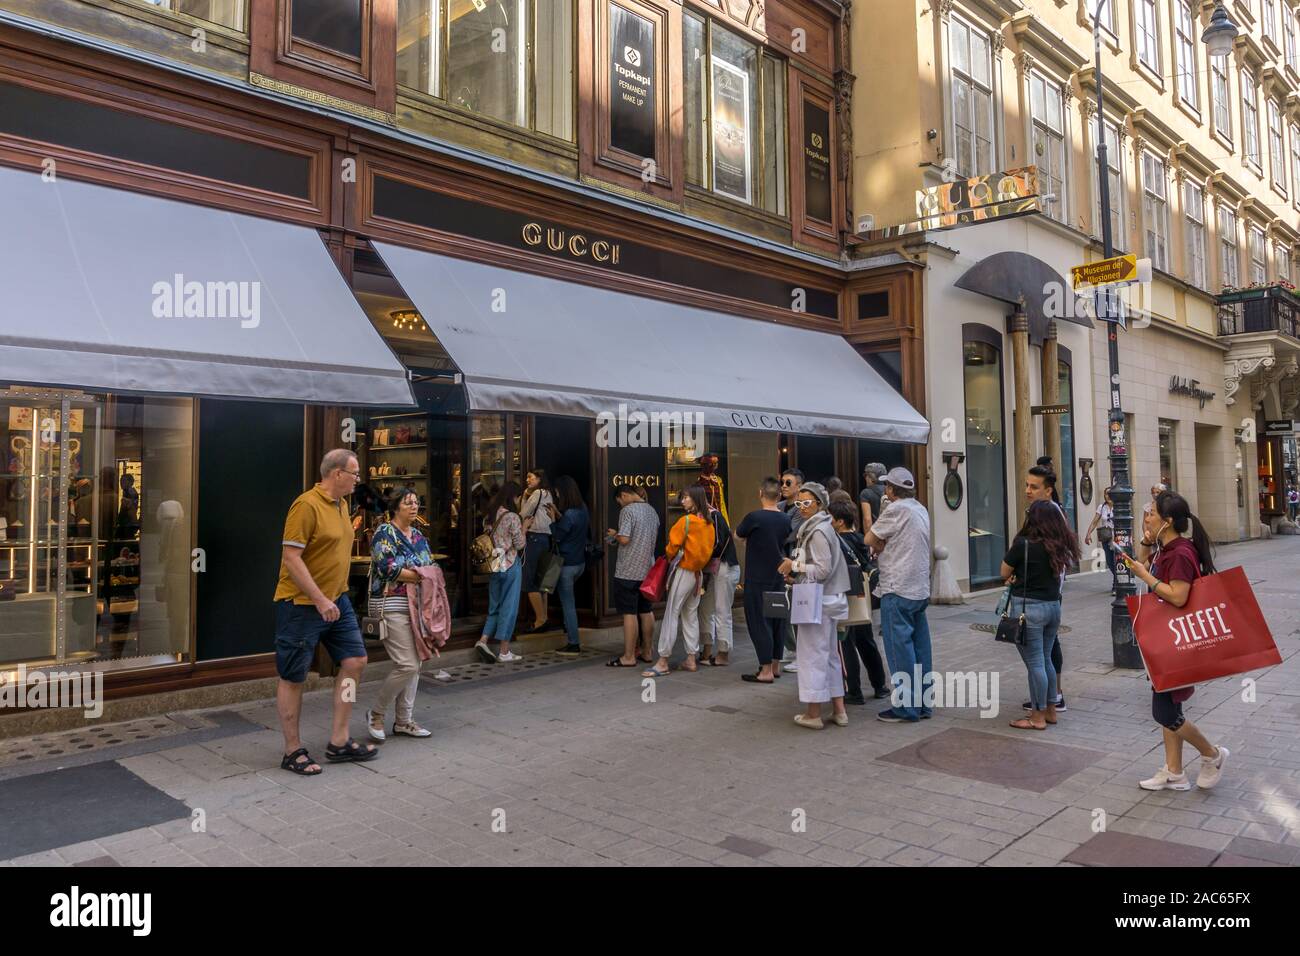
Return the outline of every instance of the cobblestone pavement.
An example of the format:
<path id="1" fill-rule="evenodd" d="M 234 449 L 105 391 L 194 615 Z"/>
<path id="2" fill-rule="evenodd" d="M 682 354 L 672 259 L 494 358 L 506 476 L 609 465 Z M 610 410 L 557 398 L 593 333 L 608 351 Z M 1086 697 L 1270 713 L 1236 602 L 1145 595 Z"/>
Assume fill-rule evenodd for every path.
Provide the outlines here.
<path id="1" fill-rule="evenodd" d="M 996 595 L 930 611 L 938 671 L 984 671 L 999 677 L 1000 713 L 983 719 L 978 708 L 938 708 L 932 721 L 892 726 L 874 720 L 875 706 L 850 708 L 850 726 L 812 732 L 791 723 L 799 708 L 793 675 L 770 688 L 741 682 L 754 657 L 739 621 L 736 664 L 657 680 L 652 703 L 637 671 L 605 669 L 605 656 L 468 681 L 422 683 L 415 716 L 435 733 L 429 740 L 390 739 L 379 759 L 362 765 L 328 765 L 318 778 L 299 778 L 279 769 L 281 746 L 273 701 L 225 708 L 206 737 L 172 735 L 112 761 L 157 790 L 164 809 L 181 800 L 191 815 L 21 856 L 0 865 L 358 865 L 1056 865 L 1120 861 L 1123 854 L 1217 865 L 1290 862 L 1300 857 L 1300 538 L 1283 538 L 1220 548 L 1219 565 L 1245 564 L 1282 652 L 1284 664 L 1256 674 L 1253 700 L 1239 677 L 1202 686 L 1187 706 L 1188 715 L 1233 755 L 1215 791 L 1146 793 L 1135 785 L 1163 763 L 1160 735 L 1149 714 L 1149 687 L 1141 673 L 1111 668 L 1107 575 L 1087 574 L 1068 581 L 1064 606 L 1067 710 L 1046 734 L 1009 729 L 1028 691 L 1017 655 L 971 625 L 990 623 Z M 330 704 L 328 692 L 316 692 L 304 704 L 304 737 L 322 758 Z M 25 764 L 24 775 L 56 769 L 56 757 Z M 42 805 L 29 812 L 68 818 L 76 809 Z M 606 631 L 583 636 L 589 647 L 617 639 Z M 171 715 L 192 727 L 213 725 L 201 715 Z M 378 686 L 362 685 L 360 713 Z"/>

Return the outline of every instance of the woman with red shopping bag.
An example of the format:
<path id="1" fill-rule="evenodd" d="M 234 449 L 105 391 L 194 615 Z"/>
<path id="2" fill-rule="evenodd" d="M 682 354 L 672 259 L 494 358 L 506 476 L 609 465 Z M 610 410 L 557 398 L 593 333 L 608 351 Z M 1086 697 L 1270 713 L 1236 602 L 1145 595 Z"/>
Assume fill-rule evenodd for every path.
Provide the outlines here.
<path id="1" fill-rule="evenodd" d="M 1174 492 L 1166 491 L 1159 495 L 1154 504 L 1143 516 L 1143 546 L 1156 549 L 1149 569 L 1122 552 L 1118 555 L 1132 573 L 1145 582 L 1155 596 L 1176 607 L 1182 608 L 1190 598 L 1192 581 L 1201 576 L 1215 573 L 1210 540 L 1199 520 L 1192 514 L 1186 500 Z M 1152 709 L 1154 719 L 1162 725 L 1167 762 L 1153 777 L 1140 781 L 1139 786 L 1148 790 L 1189 790 L 1191 786 L 1183 767 L 1183 742 L 1191 743 L 1204 758 L 1196 786 L 1207 790 L 1218 783 L 1229 752 L 1226 748 L 1213 746 L 1199 729 L 1182 715 L 1182 702 L 1191 696 L 1191 688 L 1163 692 L 1153 691 Z M 1191 539 L 1182 536 L 1191 528 Z"/>

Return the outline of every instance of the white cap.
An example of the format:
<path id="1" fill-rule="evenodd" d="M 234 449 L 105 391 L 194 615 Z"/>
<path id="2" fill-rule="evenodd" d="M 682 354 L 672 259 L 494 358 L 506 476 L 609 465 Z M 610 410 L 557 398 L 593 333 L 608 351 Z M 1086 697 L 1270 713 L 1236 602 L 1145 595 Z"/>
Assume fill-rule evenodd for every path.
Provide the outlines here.
<path id="1" fill-rule="evenodd" d="M 883 479 L 885 483 L 896 487 L 911 490 L 915 490 L 915 481 L 913 476 L 910 471 L 900 466 L 890 469 Z"/>

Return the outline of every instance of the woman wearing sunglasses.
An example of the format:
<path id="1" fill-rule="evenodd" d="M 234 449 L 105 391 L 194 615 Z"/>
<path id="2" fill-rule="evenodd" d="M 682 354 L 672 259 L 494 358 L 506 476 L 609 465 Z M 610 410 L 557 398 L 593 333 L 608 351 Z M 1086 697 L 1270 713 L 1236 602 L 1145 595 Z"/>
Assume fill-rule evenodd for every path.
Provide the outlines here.
<path id="1" fill-rule="evenodd" d="M 810 482 L 802 485 L 793 502 L 803 519 L 797 534 L 794 555 L 781 563 L 778 569 L 790 583 L 816 583 L 822 585 L 820 623 L 796 625 L 796 655 L 799 662 L 798 677 L 799 696 L 807 709 L 793 718 L 796 724 L 811 729 L 823 729 L 821 706 L 829 701 L 834 709 L 831 718 L 837 726 L 847 726 L 848 720 L 845 709 L 843 667 L 839 652 L 836 622 L 846 618 L 848 611 L 846 594 L 851 586 L 847 563 L 827 509 L 829 495 L 821 484 Z"/>

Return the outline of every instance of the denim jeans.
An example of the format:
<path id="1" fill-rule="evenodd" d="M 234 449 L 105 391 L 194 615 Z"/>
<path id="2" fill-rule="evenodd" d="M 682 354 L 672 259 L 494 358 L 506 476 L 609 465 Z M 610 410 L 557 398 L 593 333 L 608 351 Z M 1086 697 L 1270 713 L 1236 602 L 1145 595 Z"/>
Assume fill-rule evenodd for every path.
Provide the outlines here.
<path id="1" fill-rule="evenodd" d="M 897 693 L 902 703 L 892 705 L 893 712 L 909 720 L 916 720 L 931 713 L 931 708 L 923 705 L 924 686 L 931 684 L 932 658 L 931 640 L 926 613 L 928 599 L 912 600 L 887 592 L 882 598 L 880 615 L 883 643 L 892 683 L 896 688 L 906 680 L 904 691 Z M 921 680 L 916 680 L 919 665 Z"/>
<path id="2" fill-rule="evenodd" d="M 489 575 L 489 610 L 483 626 L 482 635 L 486 638 L 495 638 L 501 641 L 510 641 L 514 632 L 520 597 L 520 587 L 522 579 L 522 561 L 517 559 L 509 570 L 502 572 L 494 572 Z"/>
<path id="3" fill-rule="evenodd" d="M 574 584 L 576 580 L 585 570 L 585 564 L 579 565 L 566 565 L 562 567 L 557 587 L 557 591 L 562 609 L 563 619 L 567 642 L 571 646 L 579 645 L 579 635 L 575 601 Z"/>
<path id="4" fill-rule="evenodd" d="M 1026 644 L 1017 647 L 1027 669 L 1031 705 L 1036 710 L 1044 710 L 1049 701 L 1055 702 L 1057 693 L 1057 672 L 1051 657 L 1051 648 L 1056 641 L 1061 615 L 1061 601 L 1049 601 L 1013 596 L 1008 608 L 1008 613 L 1012 618 L 1024 613 Z"/>

